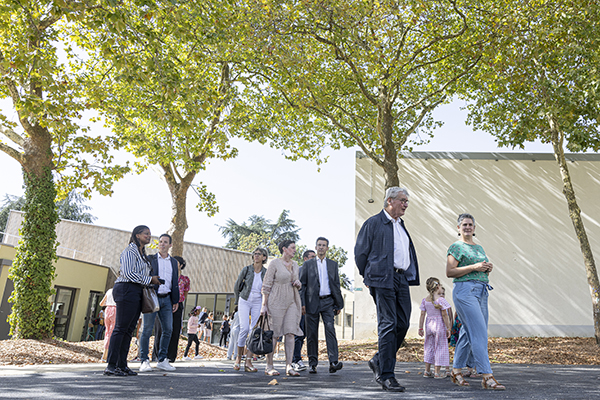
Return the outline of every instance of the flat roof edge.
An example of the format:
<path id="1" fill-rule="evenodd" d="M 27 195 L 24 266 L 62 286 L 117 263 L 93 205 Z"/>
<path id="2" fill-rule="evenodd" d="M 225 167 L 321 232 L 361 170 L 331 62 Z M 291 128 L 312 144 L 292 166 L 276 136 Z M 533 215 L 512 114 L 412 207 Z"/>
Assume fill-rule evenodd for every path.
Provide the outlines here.
<path id="1" fill-rule="evenodd" d="M 554 161 L 555 157 L 553 153 L 536 153 L 514 152 L 399 152 L 399 158 L 416 159 L 448 159 L 471 160 L 527 160 Z M 567 161 L 600 161 L 600 153 L 565 153 L 565 157 Z M 357 151 L 355 157 L 359 159 L 368 158 L 366 154 L 361 151 Z"/>

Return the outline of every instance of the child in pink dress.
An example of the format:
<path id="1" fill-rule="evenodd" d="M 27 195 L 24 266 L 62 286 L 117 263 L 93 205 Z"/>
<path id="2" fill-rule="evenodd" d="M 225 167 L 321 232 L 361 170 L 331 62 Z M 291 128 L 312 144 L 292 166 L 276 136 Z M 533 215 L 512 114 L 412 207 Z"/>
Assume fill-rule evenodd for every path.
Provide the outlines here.
<path id="1" fill-rule="evenodd" d="M 424 348 L 424 358 L 425 366 L 424 377 L 432 377 L 431 365 L 434 364 L 434 377 L 437 379 L 444 379 L 446 374 L 441 372 L 441 366 L 449 366 L 449 361 L 448 338 L 450 335 L 450 322 L 447 311 L 451 306 L 442 296 L 443 287 L 437 278 L 430 277 L 426 283 L 426 287 L 429 293 L 427 297 L 423 299 L 420 306 L 421 312 L 418 334 L 425 337 Z M 424 322 L 426 328 L 424 333 Z"/>

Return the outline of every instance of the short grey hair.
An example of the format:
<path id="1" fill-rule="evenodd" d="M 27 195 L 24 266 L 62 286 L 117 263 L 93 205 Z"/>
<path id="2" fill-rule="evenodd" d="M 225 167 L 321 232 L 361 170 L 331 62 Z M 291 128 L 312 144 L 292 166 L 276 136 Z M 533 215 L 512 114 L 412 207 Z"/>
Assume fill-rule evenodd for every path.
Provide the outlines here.
<path id="1" fill-rule="evenodd" d="M 463 220 L 466 219 L 470 219 L 473 221 L 473 225 L 475 225 L 475 219 L 472 214 L 467 213 L 463 213 L 459 215 L 457 221 L 459 226 Z"/>
<path id="2" fill-rule="evenodd" d="M 393 198 L 393 199 L 397 198 L 400 193 L 405 194 L 408 200 L 409 194 L 406 188 L 402 188 L 395 186 L 387 189 L 385 195 L 383 208 L 386 208 L 388 205 L 388 199 Z"/>

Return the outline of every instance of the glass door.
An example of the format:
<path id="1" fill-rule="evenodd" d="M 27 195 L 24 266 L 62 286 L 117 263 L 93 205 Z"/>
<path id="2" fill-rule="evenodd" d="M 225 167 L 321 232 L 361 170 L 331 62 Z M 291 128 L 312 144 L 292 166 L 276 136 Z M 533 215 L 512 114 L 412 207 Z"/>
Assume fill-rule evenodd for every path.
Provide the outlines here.
<path id="1" fill-rule="evenodd" d="M 56 286 L 55 289 L 56 293 L 52 301 L 52 311 L 55 315 L 54 336 L 67 340 L 67 338 L 72 312 L 76 289 Z"/>

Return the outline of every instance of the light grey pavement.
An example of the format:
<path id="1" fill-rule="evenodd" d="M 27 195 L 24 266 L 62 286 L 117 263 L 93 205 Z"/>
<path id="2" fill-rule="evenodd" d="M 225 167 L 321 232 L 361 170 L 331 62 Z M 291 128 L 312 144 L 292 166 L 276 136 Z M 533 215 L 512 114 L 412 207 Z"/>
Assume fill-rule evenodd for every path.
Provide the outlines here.
<path id="1" fill-rule="evenodd" d="M 408 389 L 403 393 L 384 392 L 373 380 L 372 375 L 365 362 L 345 362 L 342 370 L 332 375 L 323 363 L 314 376 L 303 371 L 300 377 L 287 377 L 283 375 L 274 378 L 263 375 L 264 363 L 255 361 L 258 373 L 235 372 L 230 361 L 175 362 L 176 372 L 166 373 L 158 370 L 133 377 L 109 377 L 102 375 L 105 364 L 58 365 L 15 367 L 0 367 L 0 399 L 202 399 L 206 398 L 223 399 L 303 399 L 307 398 L 330 399 L 366 399 L 393 398 L 430 400 L 449 399 L 600 399 L 600 366 L 577 366 L 494 364 L 493 368 L 496 378 L 508 388 L 504 391 L 482 390 L 479 379 L 468 379 L 472 386 L 464 388 L 453 385 L 449 378 L 443 380 L 425 379 L 420 373 L 423 368 L 423 363 L 398 363 L 396 369 L 397 380 Z M 280 372 L 284 372 L 283 363 L 275 363 Z M 137 371 L 139 364 L 130 363 L 130 367 Z M 277 379 L 278 385 L 267 385 L 273 379 Z"/>

